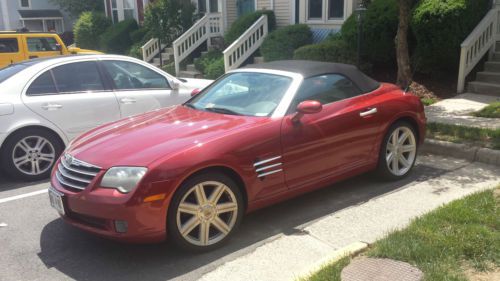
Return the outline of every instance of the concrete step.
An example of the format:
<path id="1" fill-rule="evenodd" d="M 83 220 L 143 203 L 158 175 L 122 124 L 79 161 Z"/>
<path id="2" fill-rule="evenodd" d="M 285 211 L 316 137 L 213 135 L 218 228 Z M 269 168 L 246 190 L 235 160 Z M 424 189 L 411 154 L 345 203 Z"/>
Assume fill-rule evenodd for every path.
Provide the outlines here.
<path id="1" fill-rule="evenodd" d="M 161 54 L 163 59 L 165 60 L 169 60 L 173 61 L 174 59 L 174 54 L 172 53 L 163 53 Z"/>
<path id="2" fill-rule="evenodd" d="M 177 75 L 178 77 L 189 78 L 203 78 L 202 73 L 201 73 L 197 71 L 191 71 L 183 70 L 185 71 L 180 71 L 178 75 Z"/>
<path id="3" fill-rule="evenodd" d="M 500 72 L 478 72 L 476 78 L 476 80 L 480 82 L 484 82 L 496 84 L 500 84 Z"/>
<path id="4" fill-rule="evenodd" d="M 500 52 L 494 52 L 492 57 L 492 61 L 495 61 L 500 62 Z"/>
<path id="5" fill-rule="evenodd" d="M 500 41 L 499 41 L 497 42 L 496 43 L 496 51 L 500 52 Z"/>
<path id="6" fill-rule="evenodd" d="M 490 72 L 500 72 L 500 62 L 493 61 L 489 61 L 485 63 L 485 71 Z"/>
<path id="7" fill-rule="evenodd" d="M 255 57 L 253 58 L 254 64 L 260 64 L 265 62 L 263 57 Z"/>
<path id="8" fill-rule="evenodd" d="M 468 85 L 468 91 L 473 93 L 480 94 L 495 96 L 500 96 L 500 85 L 498 84 L 483 82 L 477 81 L 473 81 L 475 82 L 469 82 Z"/>
<path id="9" fill-rule="evenodd" d="M 194 64 L 188 64 L 186 67 L 186 71 L 197 71 L 197 69 L 196 69 Z"/>
<path id="10" fill-rule="evenodd" d="M 163 53 L 172 53 L 173 55 L 174 51 L 172 47 L 168 47 L 170 48 L 165 48 L 163 51 Z"/>
<path id="11" fill-rule="evenodd" d="M 162 60 L 163 65 L 168 64 L 174 61 L 173 57 L 171 58 L 163 58 L 163 62 Z M 158 64 L 159 66 L 160 62 L 160 58 L 154 58 L 152 62 L 154 64 Z"/>

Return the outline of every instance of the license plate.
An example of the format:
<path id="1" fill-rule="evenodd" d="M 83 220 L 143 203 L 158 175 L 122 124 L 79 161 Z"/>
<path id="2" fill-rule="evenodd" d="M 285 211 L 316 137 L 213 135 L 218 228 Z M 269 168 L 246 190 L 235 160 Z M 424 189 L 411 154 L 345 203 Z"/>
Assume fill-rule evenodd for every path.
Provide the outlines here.
<path id="1" fill-rule="evenodd" d="M 61 194 L 56 191 L 52 189 L 54 188 L 49 188 L 48 193 L 49 193 L 50 205 L 55 209 L 62 215 L 65 215 L 65 212 L 62 198 L 62 194 Z"/>

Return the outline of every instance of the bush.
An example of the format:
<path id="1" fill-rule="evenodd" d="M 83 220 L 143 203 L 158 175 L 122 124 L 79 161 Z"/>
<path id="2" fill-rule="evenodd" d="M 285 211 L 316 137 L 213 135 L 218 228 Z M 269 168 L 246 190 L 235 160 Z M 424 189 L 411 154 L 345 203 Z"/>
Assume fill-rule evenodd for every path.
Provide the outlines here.
<path id="1" fill-rule="evenodd" d="M 173 76 L 177 76 L 175 69 L 175 64 L 176 63 L 172 62 L 171 63 L 164 65 L 162 69 L 169 74 Z"/>
<path id="2" fill-rule="evenodd" d="M 369 61 L 375 63 L 388 63 L 395 62 L 396 57 L 395 46 L 395 38 L 397 33 L 398 21 L 398 8 L 396 0 L 374 0 L 368 7 L 363 19 L 363 40 L 361 52 L 363 56 Z M 355 14 L 352 14 L 343 25 L 341 31 L 342 37 L 352 49 L 357 50 L 358 30 L 358 25 Z"/>
<path id="3" fill-rule="evenodd" d="M 133 43 L 144 43 L 151 38 L 147 38 L 146 35 L 148 34 L 148 30 L 145 28 L 142 27 L 130 33 L 130 37 Z"/>
<path id="4" fill-rule="evenodd" d="M 111 22 L 104 14 L 98 13 L 89 12 L 85 12 L 80 15 L 74 26 L 74 39 L 77 46 L 82 48 L 93 49 L 99 49 L 99 42 L 98 38 L 102 35 L 111 24 Z"/>
<path id="5" fill-rule="evenodd" d="M 268 30 L 269 32 L 275 29 L 276 25 L 276 19 L 273 11 L 265 10 L 261 10 L 251 13 L 247 14 L 237 19 L 231 26 L 224 36 L 225 44 L 229 45 L 233 42 L 240 36 L 264 14 L 268 16 Z"/>
<path id="6" fill-rule="evenodd" d="M 414 9 L 411 21 L 411 27 L 418 43 L 415 51 L 416 65 L 420 71 L 428 73 L 438 71 L 455 71 L 458 69 L 460 45 L 485 15 L 489 8 L 489 0 L 421 0 Z"/>
<path id="7" fill-rule="evenodd" d="M 109 53 L 124 54 L 130 48 L 133 43 L 130 34 L 134 31 L 138 29 L 138 23 L 133 19 L 128 19 L 115 24 L 108 29 L 101 37 L 101 47 L 104 51 Z"/>
<path id="8" fill-rule="evenodd" d="M 141 48 L 142 44 L 140 43 L 136 43 L 132 45 L 127 53 L 128 53 L 129 56 L 134 57 L 140 59 L 142 59 L 142 50 Z"/>
<path id="9" fill-rule="evenodd" d="M 205 77 L 208 79 L 216 79 L 223 75 L 225 73 L 224 64 L 224 58 L 222 57 L 218 59 L 213 61 L 209 64 L 206 66 Z"/>
<path id="10" fill-rule="evenodd" d="M 198 58 L 194 60 L 195 68 L 199 71 L 203 73 L 206 71 L 207 67 L 215 61 L 220 59 L 223 55 L 221 51 L 215 50 L 211 50 L 209 51 Z"/>
<path id="11" fill-rule="evenodd" d="M 294 50 L 302 46 L 312 43 L 312 33 L 309 27 L 304 24 L 299 24 L 295 25 L 291 25 L 271 32 L 265 39 L 260 49 L 261 53 L 266 61 L 289 59 L 293 58 L 294 54 Z"/>
<path id="12" fill-rule="evenodd" d="M 340 39 L 334 40 L 328 40 L 324 42 L 319 44 L 315 44 L 304 46 L 295 50 L 294 55 L 294 59 L 310 60 L 319 61 L 334 62 L 352 64 L 356 63 L 356 51 L 349 46 L 344 40 Z"/>

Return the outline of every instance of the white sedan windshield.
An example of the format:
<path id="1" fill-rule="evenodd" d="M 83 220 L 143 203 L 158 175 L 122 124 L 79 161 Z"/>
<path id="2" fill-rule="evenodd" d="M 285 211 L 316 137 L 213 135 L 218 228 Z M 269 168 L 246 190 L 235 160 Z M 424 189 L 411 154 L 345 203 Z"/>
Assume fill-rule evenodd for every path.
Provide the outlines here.
<path id="1" fill-rule="evenodd" d="M 242 73 L 233 73 L 226 76 L 192 99 L 185 105 L 196 109 L 226 114 L 253 116 L 270 116 L 274 111 L 278 105 L 292 82 L 292 78 L 279 75 L 259 73 L 240 72 Z"/>

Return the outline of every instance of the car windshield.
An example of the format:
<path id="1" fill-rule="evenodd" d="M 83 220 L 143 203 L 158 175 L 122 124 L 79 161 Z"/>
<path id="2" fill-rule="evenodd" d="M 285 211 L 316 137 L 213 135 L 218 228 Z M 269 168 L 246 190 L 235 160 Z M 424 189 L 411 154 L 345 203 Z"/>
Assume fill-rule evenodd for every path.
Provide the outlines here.
<path id="1" fill-rule="evenodd" d="M 292 78 L 279 75 L 260 73 L 239 72 L 230 74 L 224 77 L 212 85 L 207 89 L 186 103 L 185 105 L 195 109 L 227 114 L 251 116 L 270 116 L 274 111 L 280 102 L 292 82 Z"/>
<path id="2" fill-rule="evenodd" d="M 1 83 L 24 69 L 28 67 L 28 65 L 20 64 L 13 64 L 11 65 L 10 65 L 0 69 L 0 83 Z"/>

